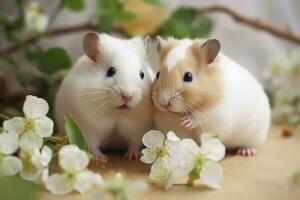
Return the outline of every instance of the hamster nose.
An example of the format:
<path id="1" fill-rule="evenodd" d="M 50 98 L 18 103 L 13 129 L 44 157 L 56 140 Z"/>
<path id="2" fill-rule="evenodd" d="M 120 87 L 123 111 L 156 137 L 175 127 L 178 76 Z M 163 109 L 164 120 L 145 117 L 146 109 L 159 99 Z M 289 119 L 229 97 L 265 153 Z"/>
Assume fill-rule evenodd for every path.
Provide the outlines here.
<path id="1" fill-rule="evenodd" d="M 167 108 L 170 107 L 171 103 L 171 100 L 169 99 L 164 99 L 161 103 L 163 106 Z"/>
<path id="2" fill-rule="evenodd" d="M 121 96 L 122 100 L 124 100 L 126 102 L 130 101 L 132 99 L 133 95 L 132 96 L 129 92 L 125 91 L 121 91 Z"/>

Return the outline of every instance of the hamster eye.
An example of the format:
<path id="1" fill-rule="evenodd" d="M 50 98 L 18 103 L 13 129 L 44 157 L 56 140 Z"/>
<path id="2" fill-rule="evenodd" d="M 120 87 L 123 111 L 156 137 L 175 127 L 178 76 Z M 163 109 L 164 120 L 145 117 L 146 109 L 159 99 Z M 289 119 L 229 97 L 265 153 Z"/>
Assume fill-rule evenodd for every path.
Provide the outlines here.
<path id="1" fill-rule="evenodd" d="M 116 69 L 115 68 L 111 66 L 110 68 L 109 66 L 109 70 L 108 68 L 106 75 L 107 77 L 111 77 L 115 75 L 116 73 Z"/>
<path id="2" fill-rule="evenodd" d="M 144 72 L 142 71 L 141 70 L 139 74 L 141 79 L 145 78 L 144 77 Z"/>
<path id="3" fill-rule="evenodd" d="M 185 82 L 192 82 L 193 78 L 192 73 L 188 72 L 187 71 L 184 75 L 183 80 Z"/>
<path id="4" fill-rule="evenodd" d="M 157 72 L 156 77 L 158 80 L 159 78 L 160 72 Z"/>

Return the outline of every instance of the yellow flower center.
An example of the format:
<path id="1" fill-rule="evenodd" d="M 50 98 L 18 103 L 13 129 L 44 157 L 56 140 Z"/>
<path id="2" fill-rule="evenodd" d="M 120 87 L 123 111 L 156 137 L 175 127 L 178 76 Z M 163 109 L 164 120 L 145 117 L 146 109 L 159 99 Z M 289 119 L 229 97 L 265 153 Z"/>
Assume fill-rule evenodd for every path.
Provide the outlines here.
<path id="1" fill-rule="evenodd" d="M 168 155 L 168 148 L 164 146 L 160 147 L 157 148 L 157 153 L 158 157 L 164 157 Z"/>
<path id="2" fill-rule="evenodd" d="M 197 166 L 202 166 L 202 165 L 205 161 L 205 157 L 202 155 L 198 155 L 195 160 L 196 167 Z"/>
<path id="3" fill-rule="evenodd" d="M 71 182 L 75 182 L 76 178 L 76 173 L 74 172 L 67 172 L 67 176 L 68 178 Z"/>
<path id="4" fill-rule="evenodd" d="M 26 131 L 31 130 L 33 130 L 35 126 L 35 122 L 33 118 L 26 118 L 25 121 L 25 129 Z"/>

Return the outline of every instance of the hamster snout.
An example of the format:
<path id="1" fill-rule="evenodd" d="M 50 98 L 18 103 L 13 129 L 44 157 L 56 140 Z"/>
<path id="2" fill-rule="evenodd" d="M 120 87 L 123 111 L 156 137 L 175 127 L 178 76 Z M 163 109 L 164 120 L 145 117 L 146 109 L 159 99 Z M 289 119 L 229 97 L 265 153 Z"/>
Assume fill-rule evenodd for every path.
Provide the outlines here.
<path id="1" fill-rule="evenodd" d="M 175 90 L 170 90 L 172 91 L 163 91 L 159 92 L 155 91 L 153 94 L 153 100 L 155 104 L 160 110 L 165 112 L 168 111 L 179 113 L 184 112 L 184 105 L 182 101 L 182 98 L 181 93 Z"/>

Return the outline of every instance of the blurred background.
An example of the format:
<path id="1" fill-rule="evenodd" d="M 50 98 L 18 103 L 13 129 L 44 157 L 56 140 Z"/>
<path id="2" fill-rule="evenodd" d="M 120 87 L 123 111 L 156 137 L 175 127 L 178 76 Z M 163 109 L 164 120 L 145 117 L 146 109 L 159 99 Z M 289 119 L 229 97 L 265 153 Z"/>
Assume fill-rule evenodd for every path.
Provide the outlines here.
<path id="1" fill-rule="evenodd" d="M 122 37 L 143 36 L 149 35 L 153 37 L 157 35 L 168 36 L 173 36 L 177 38 L 192 37 L 211 37 L 218 38 L 221 42 L 223 52 L 241 64 L 255 75 L 264 86 L 270 97 L 272 103 L 274 121 L 279 122 L 285 126 L 295 128 L 299 127 L 300 119 L 300 0 L 250 0 L 246 1 L 232 0 L 123 0 L 1 0 L 0 5 L 0 113 L 10 116 L 19 114 L 24 98 L 27 94 L 33 94 L 47 99 L 51 106 L 60 82 L 77 58 L 83 54 L 82 45 L 82 37 L 85 32 L 90 31 L 105 32 L 118 35 Z"/>

